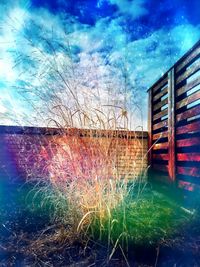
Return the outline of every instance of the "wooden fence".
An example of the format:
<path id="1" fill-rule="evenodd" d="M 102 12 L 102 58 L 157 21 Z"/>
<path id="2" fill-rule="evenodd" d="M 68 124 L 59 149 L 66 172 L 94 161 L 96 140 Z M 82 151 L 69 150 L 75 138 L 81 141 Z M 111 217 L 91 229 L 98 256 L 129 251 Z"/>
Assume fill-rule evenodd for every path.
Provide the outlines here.
<path id="1" fill-rule="evenodd" d="M 158 171 L 162 175 L 162 179 L 192 191 L 200 186 L 200 41 L 190 50 L 171 68 L 148 90 L 149 96 L 149 116 L 148 120 L 149 140 L 149 147 L 152 147 L 149 154 L 149 164 L 152 170 Z"/>

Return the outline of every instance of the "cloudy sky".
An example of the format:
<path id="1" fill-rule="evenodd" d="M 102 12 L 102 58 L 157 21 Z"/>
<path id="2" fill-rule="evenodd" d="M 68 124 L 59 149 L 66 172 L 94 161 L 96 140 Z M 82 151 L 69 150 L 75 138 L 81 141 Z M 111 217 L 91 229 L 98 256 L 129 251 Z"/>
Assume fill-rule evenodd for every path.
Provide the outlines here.
<path id="1" fill-rule="evenodd" d="M 29 98 L 31 94 L 31 90 L 43 88 L 45 80 L 38 79 L 47 67 L 46 62 L 52 57 L 52 51 L 42 44 L 42 36 L 58 40 L 62 43 L 62 47 L 70 45 L 76 67 L 76 78 L 82 76 L 81 86 L 84 87 L 84 92 L 92 90 L 96 86 L 98 79 L 99 93 L 102 97 L 102 101 L 107 101 L 106 88 L 108 83 L 112 84 L 112 99 L 116 98 L 116 102 L 122 97 L 119 92 L 120 88 L 124 88 L 124 65 L 128 82 L 126 96 L 131 99 L 126 108 L 132 113 L 133 126 L 136 127 L 142 124 L 146 129 L 147 107 L 147 97 L 146 90 L 172 65 L 191 47 L 200 39 L 200 15 L 199 0 L 165 0 L 161 1 L 155 0 L 77 0 L 34 0 L 30 1 L 0 0 L 0 11 L 1 15 L 0 22 L 0 124 L 13 124 L 12 118 L 14 118 L 17 124 L 25 125 L 34 124 L 30 118 L 36 116 L 34 109 L 26 102 L 17 89 L 21 84 L 29 83 Z M 55 54 L 62 66 L 68 59 L 64 49 L 60 49 L 55 45 Z M 35 56 L 34 45 L 48 60 L 41 60 L 37 65 L 27 59 Z M 26 63 L 22 67 L 29 71 L 25 72 L 18 63 L 18 56 L 26 53 Z M 32 48 L 23 39 L 27 31 L 32 42 Z M 48 90 L 57 90 L 51 81 L 48 85 Z M 34 66 L 38 71 L 37 76 L 34 71 L 34 81 L 31 70 Z M 139 104 L 141 114 L 137 112 L 136 103 Z"/>

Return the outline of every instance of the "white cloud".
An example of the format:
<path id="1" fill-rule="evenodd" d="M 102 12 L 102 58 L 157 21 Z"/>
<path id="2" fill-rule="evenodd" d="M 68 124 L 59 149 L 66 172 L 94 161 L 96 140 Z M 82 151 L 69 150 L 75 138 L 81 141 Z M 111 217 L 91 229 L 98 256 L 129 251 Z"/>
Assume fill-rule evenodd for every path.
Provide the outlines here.
<path id="1" fill-rule="evenodd" d="M 148 10 L 145 7 L 146 0 L 130 0 L 132 1 L 126 0 L 109 0 L 109 3 L 118 7 L 118 10 L 120 14 L 127 15 L 131 16 L 132 19 L 136 19 L 144 15 L 148 14 Z"/>
<path id="2" fill-rule="evenodd" d="M 32 13 L 17 6 L 10 11 L 10 15 L 16 23 L 12 24 L 9 20 L 4 19 L 4 23 L 0 38 L 0 80 L 7 84 L 3 88 L 7 93 L 5 97 L 10 99 L 10 109 L 14 115 L 16 110 L 19 110 L 18 115 L 23 125 L 24 116 L 21 114 L 32 114 L 33 110 L 26 105 L 21 111 L 22 103 L 21 99 L 11 89 L 11 84 L 15 85 L 18 78 L 28 81 L 36 88 L 47 81 L 41 76 L 44 71 L 48 72 L 49 62 L 54 60 L 54 56 L 45 49 L 41 44 L 36 42 L 36 46 L 43 52 L 44 58 L 37 67 L 37 75 L 35 76 L 25 73 L 20 76 L 21 68 L 12 68 L 15 64 L 13 54 L 10 50 L 19 50 L 22 52 L 36 55 L 36 51 L 24 42 L 21 34 L 24 29 L 24 20 L 29 23 L 32 19 L 44 27 L 45 37 L 55 40 L 57 37 L 65 46 L 69 43 L 74 51 L 77 49 L 77 62 L 74 62 L 77 88 L 79 96 L 82 92 L 88 97 L 88 101 L 93 101 L 93 106 L 97 105 L 98 101 L 91 98 L 92 94 L 99 95 L 101 104 L 116 103 L 122 103 L 125 96 L 121 92 L 124 86 L 122 69 L 125 63 L 127 73 L 129 77 L 128 85 L 128 89 L 133 94 L 128 105 L 129 111 L 132 115 L 132 124 L 134 127 L 141 124 L 141 116 L 143 116 L 144 122 L 144 128 L 146 128 L 147 112 L 147 97 L 146 90 L 185 52 L 197 41 L 200 35 L 200 28 L 188 24 L 180 25 L 170 29 L 163 28 L 153 32 L 152 34 L 144 38 L 127 42 L 126 34 L 121 25 L 122 15 L 130 15 L 135 18 L 146 14 L 145 1 L 141 0 L 130 1 L 110 0 L 110 4 L 117 5 L 121 17 L 114 19 L 102 18 L 98 20 L 94 26 L 84 25 L 79 22 L 73 17 L 63 19 L 63 17 L 50 14 L 47 10 L 43 9 L 34 10 Z M 56 51 L 55 56 L 60 67 L 66 66 L 69 59 L 67 55 L 62 51 Z M 61 89 L 61 84 L 52 84 L 49 80 L 46 84 L 53 90 Z M 73 106 L 73 102 L 65 93 L 64 103 Z M 142 107 L 143 115 L 134 103 L 136 99 Z M 36 30 L 33 32 L 33 25 L 26 23 L 32 30 L 32 36 L 36 35 Z M 5 105 L 0 103 L 0 110 L 5 110 Z M 42 108 L 42 104 L 36 99 L 39 107 Z M 13 31 L 12 26 L 18 27 L 16 31 Z M 27 65 L 28 70 L 31 70 L 31 66 Z M 64 29 L 69 33 L 66 36 Z M 132 94 L 127 91 L 127 96 Z"/>
<path id="3" fill-rule="evenodd" d="M 26 11 L 20 8 L 15 7 L 11 10 L 9 10 L 7 16 L 4 17 L 3 22 L 3 27 L 1 27 L 0 36 L 0 80 L 6 82 L 10 83 L 15 81 L 17 77 L 17 74 L 13 68 L 14 64 L 15 64 L 12 56 L 10 52 L 10 51 L 15 49 L 17 37 L 19 33 L 23 28 L 24 19 L 26 18 Z"/>
<path id="4" fill-rule="evenodd" d="M 1 102 L 0 104 L 0 114 L 5 114 L 7 110 L 7 109 Z"/>

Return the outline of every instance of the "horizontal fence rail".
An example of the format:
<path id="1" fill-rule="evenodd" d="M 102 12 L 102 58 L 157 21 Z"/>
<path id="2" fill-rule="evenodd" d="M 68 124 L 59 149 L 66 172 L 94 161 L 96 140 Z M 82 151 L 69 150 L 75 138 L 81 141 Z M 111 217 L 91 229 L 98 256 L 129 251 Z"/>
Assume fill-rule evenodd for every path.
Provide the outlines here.
<path id="1" fill-rule="evenodd" d="M 149 116 L 148 120 L 149 140 L 149 146 L 150 150 L 149 157 L 149 164 L 152 170 L 158 171 L 162 176 L 164 181 L 172 182 L 180 187 L 191 190 L 200 188 L 200 41 L 187 53 L 149 89 Z"/>

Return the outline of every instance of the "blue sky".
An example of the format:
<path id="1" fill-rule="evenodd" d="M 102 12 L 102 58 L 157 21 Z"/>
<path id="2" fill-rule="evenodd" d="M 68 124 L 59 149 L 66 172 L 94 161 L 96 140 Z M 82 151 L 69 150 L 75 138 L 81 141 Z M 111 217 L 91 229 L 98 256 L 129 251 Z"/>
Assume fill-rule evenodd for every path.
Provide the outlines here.
<path id="1" fill-rule="evenodd" d="M 42 34 L 48 36 L 53 28 L 54 36 L 66 46 L 66 38 L 70 43 L 71 48 L 76 59 L 77 73 L 78 77 L 82 74 L 81 90 L 91 92 L 96 85 L 97 81 L 94 77 L 98 76 L 98 82 L 101 97 L 101 103 L 106 103 L 116 98 L 116 103 L 124 101 L 121 90 L 124 86 L 121 70 L 124 65 L 128 74 L 127 98 L 131 98 L 126 108 L 131 113 L 132 129 L 142 124 L 146 129 L 147 111 L 147 97 L 146 90 L 200 38 L 200 1 L 176 0 L 172 1 L 168 0 L 159 1 L 141 0 L 102 0 L 74 1 L 54 0 L 11 1 L 1 0 L 0 5 L 1 18 L 0 29 L 0 124 L 13 124 L 12 118 L 14 118 L 17 124 L 40 124 L 30 117 L 37 117 L 33 108 L 19 94 L 17 88 L 24 81 L 29 82 L 30 95 L 34 87 L 43 88 L 44 80 L 39 82 L 36 78 L 47 65 L 35 67 L 40 73 L 32 78 L 29 72 L 24 72 L 21 67 L 16 66 L 16 51 L 32 55 L 32 48 L 23 42 L 23 36 L 27 26 L 32 39 L 39 34 L 33 22 L 41 26 Z M 35 44 L 49 59 L 51 55 L 45 46 L 38 40 Z M 62 51 L 56 50 L 56 56 L 63 62 L 67 62 L 67 55 Z M 108 101 L 107 88 L 108 83 L 112 85 L 111 100 Z M 43 103 L 38 104 L 37 98 L 32 97 L 38 105 L 38 110 L 43 108 Z M 87 70 L 87 68 L 93 69 L 95 63 L 95 75 Z M 32 66 L 25 67 L 31 70 Z M 139 108 L 135 107 L 139 102 Z M 80 71 L 84 69 L 84 74 Z"/>

